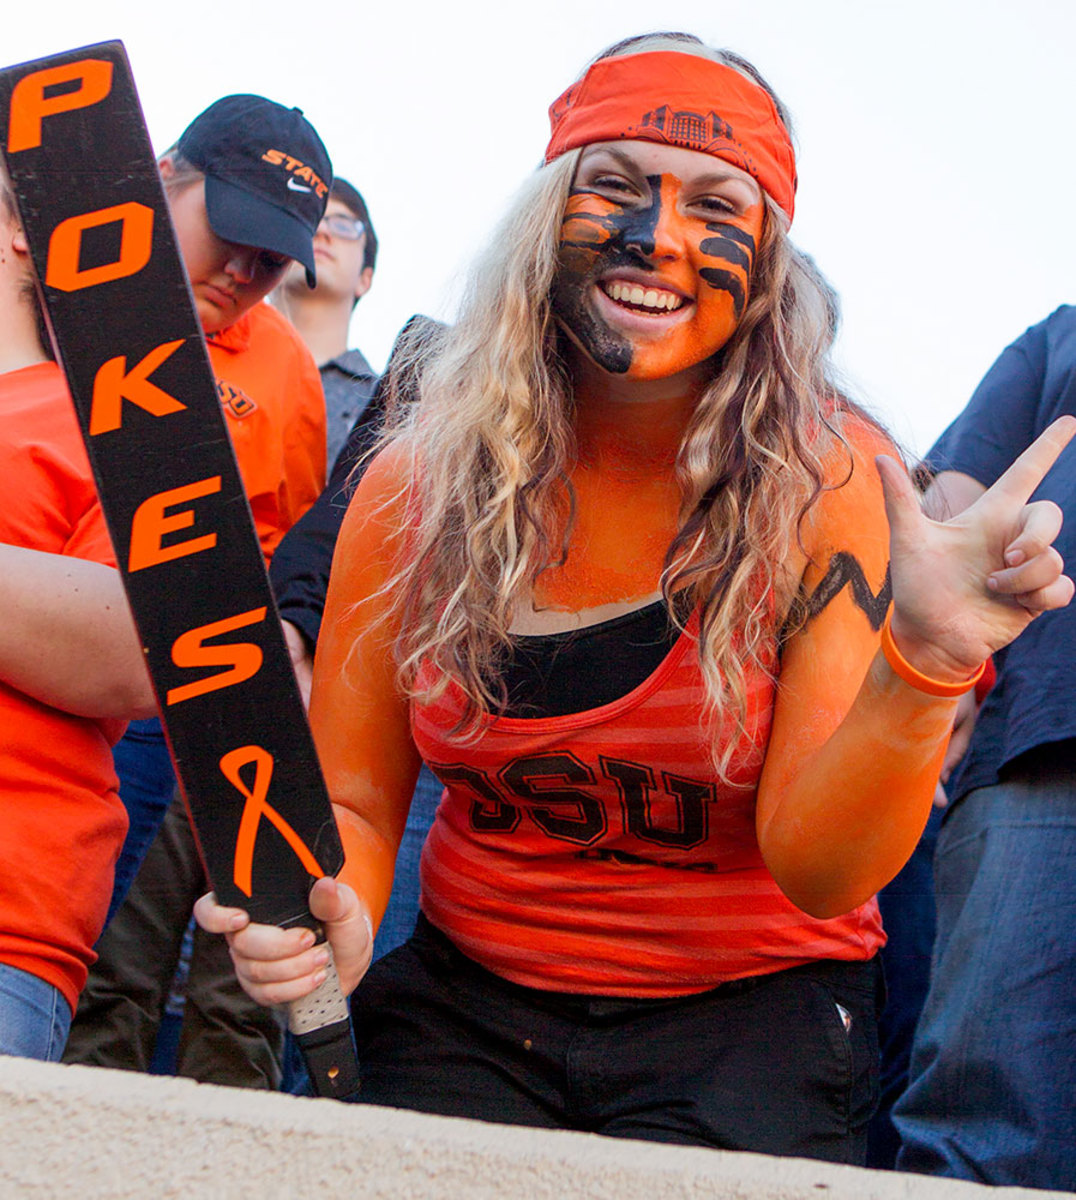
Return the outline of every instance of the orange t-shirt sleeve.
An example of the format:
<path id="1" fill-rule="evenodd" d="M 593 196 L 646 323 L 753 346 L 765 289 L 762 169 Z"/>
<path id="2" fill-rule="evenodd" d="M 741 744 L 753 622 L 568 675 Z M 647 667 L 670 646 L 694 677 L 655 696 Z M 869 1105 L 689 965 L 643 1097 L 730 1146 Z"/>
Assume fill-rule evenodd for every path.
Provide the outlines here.
<path id="1" fill-rule="evenodd" d="M 121 734 L 125 722 L 79 717 L 36 700 L 0 679 L 0 890 L 0 961 L 29 972 L 58 987 L 74 1009 L 105 917 L 112 885 L 112 869 L 127 827 L 127 816 L 118 796 L 110 746 Z M 114 565 L 114 558 L 71 399 L 57 364 L 44 362 L 0 375 L 0 406 L 7 420 L 0 446 L 0 540 L 19 547 Z"/>
<path id="2" fill-rule="evenodd" d="M 391 603 L 381 592 L 393 575 L 396 551 L 408 512 L 406 484 L 410 474 L 410 456 L 393 446 L 372 461 L 351 501 L 337 543 L 315 663 L 310 716 L 318 752 L 341 832 L 347 861 L 340 875 L 365 900 L 376 926 L 388 902 L 397 850 L 421 762 L 410 731 L 409 702 L 397 687 L 394 647 L 399 621 L 386 615 Z"/>
<path id="3" fill-rule="evenodd" d="M 71 535 L 64 548 L 63 553 L 69 556 L 98 562 L 113 567 L 117 566 L 113 548 L 99 501 L 95 500 L 89 508 L 79 514 L 73 525 Z"/>
<path id="4" fill-rule="evenodd" d="M 861 423 L 850 421 L 848 435 L 854 454 L 849 482 L 822 494 L 803 531 L 809 562 L 802 579 L 810 617 L 783 649 L 771 737 L 758 793 L 757 820 L 759 843 L 768 867 L 790 899 L 815 916 L 835 916 L 864 902 L 896 874 L 912 852 L 927 820 L 956 704 L 919 693 L 895 677 L 879 652 L 881 625 L 888 607 L 888 528 L 875 454 L 894 452 L 887 440 Z M 835 458 L 833 477 L 841 479 L 847 466 L 847 454 Z"/>

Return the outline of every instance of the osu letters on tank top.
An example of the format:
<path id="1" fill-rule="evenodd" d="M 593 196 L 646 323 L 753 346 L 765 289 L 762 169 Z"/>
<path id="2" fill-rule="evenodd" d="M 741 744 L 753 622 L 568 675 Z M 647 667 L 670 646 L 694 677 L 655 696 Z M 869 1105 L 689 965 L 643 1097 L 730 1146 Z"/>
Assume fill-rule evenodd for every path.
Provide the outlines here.
<path id="1" fill-rule="evenodd" d="M 885 940 L 874 900 L 832 920 L 813 919 L 786 899 L 762 861 L 755 833 L 755 794 L 772 718 L 774 684 L 757 668 L 747 677 L 747 733 L 740 738 L 729 784 L 717 779 L 710 756 L 695 614 L 656 670 L 624 697 L 587 711 L 563 716 L 489 719 L 475 742 L 450 737 L 463 709 L 462 694 L 451 684 L 434 703 L 412 703 L 412 731 L 418 750 L 447 787 L 422 857 L 422 902 L 424 913 L 472 959 L 510 981 L 546 990 L 640 997 L 684 996 L 736 978 L 771 972 L 822 958 L 870 958 Z M 731 721 L 716 736 L 735 736 Z"/>

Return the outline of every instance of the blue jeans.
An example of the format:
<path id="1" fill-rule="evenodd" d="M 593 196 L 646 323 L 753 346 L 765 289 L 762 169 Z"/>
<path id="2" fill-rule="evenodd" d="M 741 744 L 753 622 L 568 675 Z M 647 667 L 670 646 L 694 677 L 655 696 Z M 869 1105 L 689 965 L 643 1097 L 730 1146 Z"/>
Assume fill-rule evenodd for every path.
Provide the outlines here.
<path id="1" fill-rule="evenodd" d="M 408 940 L 414 931 L 419 910 L 419 867 L 421 852 L 443 792 L 443 785 L 424 764 L 416 783 L 403 837 L 397 854 L 393 888 L 389 903 L 376 936 L 373 956 L 375 961 Z"/>
<path id="2" fill-rule="evenodd" d="M 1076 762 L 1055 755 L 1025 763 L 997 785 L 971 791 L 949 814 L 940 833 L 935 863 L 938 926 L 930 989 L 913 1048 L 909 1088 L 893 1112 L 902 1143 L 897 1168 L 989 1184 L 1076 1190 Z"/>
<path id="3" fill-rule="evenodd" d="M 115 869 L 113 893 L 106 919 L 106 926 L 125 897 L 161 825 L 175 793 L 176 783 L 171 761 L 159 718 L 131 721 L 123 738 L 113 749 L 114 764 L 120 783 L 119 793 L 129 815 L 129 829 Z"/>
<path id="4" fill-rule="evenodd" d="M 66 1042 L 72 1015 L 66 1000 L 56 987 L 36 976 L 12 966 L 0 964 L 0 1054 L 50 1061 L 59 1061 Z"/>
<path id="5" fill-rule="evenodd" d="M 888 941 L 881 954 L 887 988 L 887 1000 L 878 1024 L 881 1058 L 879 1106 L 868 1129 L 867 1166 L 879 1169 L 894 1169 L 900 1141 L 892 1122 L 892 1108 L 907 1086 L 910 1059 L 916 1025 L 927 994 L 935 932 L 935 909 L 933 859 L 944 809 L 933 808 L 926 828 L 908 863 L 890 884 L 879 893 L 878 901 Z"/>

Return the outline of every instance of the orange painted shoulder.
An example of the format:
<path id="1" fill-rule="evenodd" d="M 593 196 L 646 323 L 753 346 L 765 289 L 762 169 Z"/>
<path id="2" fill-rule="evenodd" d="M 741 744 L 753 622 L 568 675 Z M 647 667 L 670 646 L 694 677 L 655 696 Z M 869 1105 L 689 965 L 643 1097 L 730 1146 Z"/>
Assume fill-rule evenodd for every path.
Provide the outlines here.
<path id="1" fill-rule="evenodd" d="M 407 507 L 414 499 L 415 458 L 410 444 L 399 438 L 377 452 L 369 462 L 356 486 L 349 506 L 386 508 L 403 516 Z"/>
<path id="2" fill-rule="evenodd" d="M 364 573 L 365 569 L 377 565 L 382 576 L 393 568 L 402 544 L 401 539 L 414 512 L 414 459 L 409 443 L 397 440 L 377 453 L 368 465 L 351 498 L 340 533 L 334 558 L 333 573 Z"/>
<path id="3" fill-rule="evenodd" d="M 824 461 L 825 480 L 824 489 L 809 512 L 803 528 L 804 541 L 808 559 L 824 567 L 833 553 L 839 551 L 854 553 L 859 558 L 878 558 L 883 572 L 888 556 L 888 527 L 880 478 L 875 461 L 876 455 L 887 454 L 901 461 L 900 452 L 887 434 L 855 409 L 845 409 L 838 425 L 844 441 L 836 441 Z"/>
<path id="4" fill-rule="evenodd" d="M 870 476 L 877 476 L 873 461 L 878 454 L 887 454 L 901 461 L 901 453 L 892 439 L 886 432 L 855 408 L 846 408 L 840 414 L 837 427 L 843 438 L 843 442 L 836 440 L 830 452 L 825 458 L 826 484 L 830 489 L 838 489 L 852 482 L 858 470 L 865 466 Z"/>
<path id="5" fill-rule="evenodd" d="M 269 331 L 283 337 L 290 338 L 299 336 L 293 325 L 276 309 L 267 301 L 263 300 L 251 308 L 246 315 L 252 328 L 268 335 Z"/>
<path id="6" fill-rule="evenodd" d="M 887 433 L 855 409 L 846 409 L 841 415 L 838 428 L 844 440 L 836 440 L 822 462 L 825 475 L 824 490 L 816 504 L 816 517 L 842 510 L 853 511 L 855 505 L 879 500 L 881 496 L 880 480 L 875 461 L 876 456 L 884 454 L 902 461 L 901 453 Z"/>

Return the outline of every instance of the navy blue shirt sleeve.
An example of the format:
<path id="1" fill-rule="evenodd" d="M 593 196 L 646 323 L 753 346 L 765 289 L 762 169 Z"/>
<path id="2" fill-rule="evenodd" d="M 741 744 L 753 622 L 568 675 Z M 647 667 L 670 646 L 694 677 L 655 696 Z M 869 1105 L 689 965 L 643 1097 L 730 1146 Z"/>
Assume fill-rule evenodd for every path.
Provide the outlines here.
<path id="1" fill-rule="evenodd" d="M 316 646 L 320 630 L 333 554 L 349 500 L 359 476 L 354 473 L 379 436 L 384 416 L 386 374 L 351 430 L 334 464 L 328 484 L 317 501 L 288 532 L 277 547 L 270 565 L 269 574 L 281 618 L 294 624 L 303 634 L 311 649 Z"/>
<path id="2" fill-rule="evenodd" d="M 950 470 L 967 474 L 986 487 L 991 486 L 1018 454 L 1032 442 L 1039 432 L 1038 420 L 1044 389 L 1046 361 L 1046 334 L 1042 325 L 1029 330 L 1000 355 L 974 393 L 965 409 L 941 436 L 926 457 L 932 473 Z"/>

